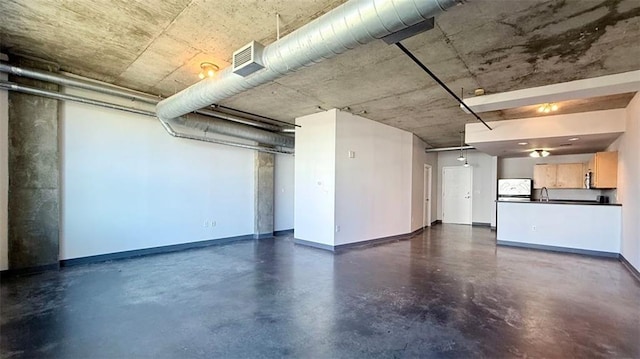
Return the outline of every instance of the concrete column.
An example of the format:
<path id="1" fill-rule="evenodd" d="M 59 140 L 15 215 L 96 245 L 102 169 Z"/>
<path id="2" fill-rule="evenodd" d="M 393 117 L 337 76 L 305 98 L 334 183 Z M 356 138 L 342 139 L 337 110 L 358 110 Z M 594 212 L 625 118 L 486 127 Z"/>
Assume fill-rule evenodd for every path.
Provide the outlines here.
<path id="1" fill-rule="evenodd" d="M 254 228 L 254 236 L 258 238 L 272 237 L 274 228 L 274 175 L 275 155 L 271 153 L 256 152 L 255 153 L 255 185 Z"/>
<path id="2" fill-rule="evenodd" d="M 58 101 L 10 91 L 8 124 L 9 144 L 8 158 L 9 162 L 8 230 L 9 269 L 34 269 L 57 266 L 59 254 L 59 230 L 60 222 L 58 116 Z M 49 84 L 10 75 L 9 80 L 27 85 L 53 90 L 57 90 L 57 85 Z M 21 66 L 56 71 L 55 66 L 32 60 L 20 59 L 13 62 Z"/>

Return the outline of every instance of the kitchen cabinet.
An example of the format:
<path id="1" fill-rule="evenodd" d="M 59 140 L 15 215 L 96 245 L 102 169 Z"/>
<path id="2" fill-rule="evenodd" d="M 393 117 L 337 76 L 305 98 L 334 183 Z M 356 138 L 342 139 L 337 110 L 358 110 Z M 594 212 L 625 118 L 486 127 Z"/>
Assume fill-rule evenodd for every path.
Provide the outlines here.
<path id="1" fill-rule="evenodd" d="M 534 188 L 540 188 L 544 187 L 551 188 L 555 187 L 556 180 L 557 174 L 557 165 L 553 164 L 538 164 L 534 166 Z"/>
<path id="2" fill-rule="evenodd" d="M 582 163 L 563 163 L 559 164 L 537 164 L 534 168 L 534 188 L 540 188 L 544 187 L 551 188 L 558 188 L 573 189 L 584 188 L 584 172 Z"/>
<path id="3" fill-rule="evenodd" d="M 557 167 L 556 188 L 572 188 L 576 189 L 584 187 L 584 180 L 583 163 L 569 163 L 567 164 L 558 164 Z"/>
<path id="4" fill-rule="evenodd" d="M 591 182 L 592 188 L 617 188 L 617 169 L 618 155 L 617 151 L 610 151 L 608 152 L 597 152 L 589 162 L 588 168 L 592 173 L 592 180 Z"/>

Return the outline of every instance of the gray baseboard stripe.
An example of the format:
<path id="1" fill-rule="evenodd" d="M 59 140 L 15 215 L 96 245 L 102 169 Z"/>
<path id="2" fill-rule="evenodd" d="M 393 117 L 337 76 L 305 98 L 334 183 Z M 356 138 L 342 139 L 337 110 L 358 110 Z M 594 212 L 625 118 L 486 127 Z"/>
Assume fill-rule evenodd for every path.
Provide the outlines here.
<path id="1" fill-rule="evenodd" d="M 436 220 L 432 222 L 432 226 L 433 225 L 441 224 L 443 222 L 440 220 Z"/>
<path id="2" fill-rule="evenodd" d="M 620 253 L 619 258 L 619 259 L 629 272 L 634 276 L 636 280 L 640 282 L 640 273 L 625 257 L 621 254 Z"/>
<path id="3" fill-rule="evenodd" d="M 496 226 L 492 226 L 490 227 L 491 231 L 497 231 L 497 227 Z"/>
<path id="4" fill-rule="evenodd" d="M 35 274 L 47 271 L 55 270 L 59 270 L 61 264 L 57 263 L 52 263 L 54 264 L 45 265 L 30 267 L 14 269 L 9 269 L 0 271 L 0 275 L 3 277 L 10 277 L 26 275 Z"/>
<path id="5" fill-rule="evenodd" d="M 115 260 L 151 255 L 161 254 L 185 250 L 225 244 L 241 241 L 253 240 L 255 235 L 251 234 L 250 235 L 246 235 L 209 240 L 186 243 L 143 249 L 120 252 L 84 257 L 69 259 L 60 261 L 60 266 L 64 267 Z"/>
<path id="6" fill-rule="evenodd" d="M 483 227 L 491 227 L 491 225 L 490 223 L 480 222 L 472 222 L 472 226 Z"/>
<path id="7" fill-rule="evenodd" d="M 335 252 L 335 247 L 330 245 L 313 242 L 300 239 L 294 238 L 294 243 L 310 247 L 316 248 L 333 252 L 334 250 Z"/>
<path id="8" fill-rule="evenodd" d="M 515 247 L 538 250 L 541 250 L 557 252 L 573 254 L 577 254 L 591 256 L 603 257 L 612 258 L 618 258 L 619 254 L 618 253 L 599 251 L 579 249 L 570 248 L 553 246 L 524 243 L 500 240 L 497 240 L 497 244 L 499 245 Z"/>
<path id="9" fill-rule="evenodd" d="M 304 240 L 298 239 L 294 239 L 294 243 L 335 252 L 353 248 L 358 247 L 364 247 L 376 245 L 388 242 L 396 241 L 410 238 L 424 231 L 424 228 L 420 228 L 415 231 L 410 233 L 409 233 L 386 237 L 379 238 L 363 241 L 345 244 L 334 246 L 312 242 Z"/>
<path id="10" fill-rule="evenodd" d="M 254 234 L 253 237 L 255 239 L 259 239 L 272 238 L 274 235 L 273 231 L 268 233 Z"/>
<path id="11" fill-rule="evenodd" d="M 293 227 L 292 229 L 288 229 L 284 230 L 274 231 L 273 234 L 275 236 L 281 236 L 295 233 Z"/>

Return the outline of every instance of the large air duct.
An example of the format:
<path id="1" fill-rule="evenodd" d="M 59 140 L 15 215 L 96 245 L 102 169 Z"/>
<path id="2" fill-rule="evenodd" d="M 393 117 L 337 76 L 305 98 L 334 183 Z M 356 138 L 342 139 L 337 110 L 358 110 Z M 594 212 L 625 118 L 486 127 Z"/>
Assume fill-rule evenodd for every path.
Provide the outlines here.
<path id="1" fill-rule="evenodd" d="M 335 56 L 356 47 L 384 37 L 426 20 L 459 3 L 464 0 L 351 0 L 264 48 L 260 62 L 265 68 L 245 77 L 233 73 L 231 67 L 226 68 L 213 78 L 206 79 L 160 102 L 156 109 L 158 117 L 162 120 L 172 119 L 205 107 L 252 88 L 274 80 L 296 70 Z"/>

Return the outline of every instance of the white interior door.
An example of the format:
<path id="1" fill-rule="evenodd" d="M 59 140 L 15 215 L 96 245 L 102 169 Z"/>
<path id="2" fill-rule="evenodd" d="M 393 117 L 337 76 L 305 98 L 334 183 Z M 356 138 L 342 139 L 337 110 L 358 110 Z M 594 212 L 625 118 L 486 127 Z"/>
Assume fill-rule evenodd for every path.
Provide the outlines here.
<path id="1" fill-rule="evenodd" d="M 443 223 L 472 224 L 472 167 L 455 166 L 457 167 L 443 167 L 442 195 L 442 219 Z"/>
<path id="2" fill-rule="evenodd" d="M 423 200 L 423 228 L 431 225 L 432 222 L 431 217 L 432 213 L 431 212 L 431 201 L 432 179 L 432 167 L 429 165 L 424 165 L 424 182 L 423 195 L 424 193 Z"/>

